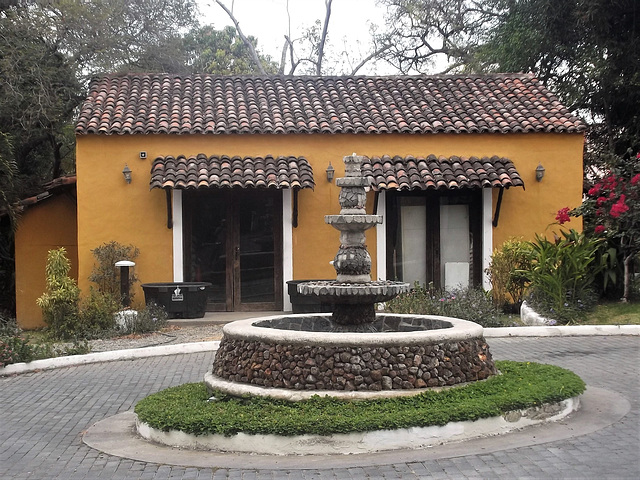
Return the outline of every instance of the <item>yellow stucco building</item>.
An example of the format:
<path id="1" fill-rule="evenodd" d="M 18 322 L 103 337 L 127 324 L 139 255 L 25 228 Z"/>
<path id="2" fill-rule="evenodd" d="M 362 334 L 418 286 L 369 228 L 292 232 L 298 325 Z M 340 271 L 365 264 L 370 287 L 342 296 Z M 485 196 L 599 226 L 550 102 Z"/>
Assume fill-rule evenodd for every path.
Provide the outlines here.
<path id="1" fill-rule="evenodd" d="M 534 78 L 527 75 L 380 77 L 226 77 L 207 75 L 130 74 L 108 76 L 95 80 L 78 118 L 76 163 L 77 185 L 77 272 L 80 289 L 88 293 L 94 260 L 90 250 L 110 240 L 140 248 L 135 268 L 141 282 L 207 281 L 213 284 L 208 306 L 210 310 L 242 310 L 291 309 L 286 288 L 287 280 L 336 278 L 331 262 L 339 246 L 339 234 L 324 222 L 324 215 L 338 213 L 338 187 L 327 177 L 330 164 L 336 178 L 343 175 L 342 157 L 354 153 L 366 157 L 363 173 L 372 181 L 366 209 L 384 215 L 384 223 L 367 232 L 367 244 L 373 260 L 372 278 L 433 282 L 437 285 L 488 285 L 484 273 L 493 249 L 512 236 L 528 239 L 546 231 L 560 207 L 580 205 L 582 189 L 583 124 Z M 33 326 L 33 311 L 18 310 L 20 324 Z"/>

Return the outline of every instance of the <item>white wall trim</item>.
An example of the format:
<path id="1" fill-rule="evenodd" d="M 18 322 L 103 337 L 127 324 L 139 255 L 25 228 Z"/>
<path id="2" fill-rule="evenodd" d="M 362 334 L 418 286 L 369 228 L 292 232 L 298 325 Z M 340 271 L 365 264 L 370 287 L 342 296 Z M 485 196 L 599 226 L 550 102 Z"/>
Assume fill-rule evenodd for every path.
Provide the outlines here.
<path id="1" fill-rule="evenodd" d="M 493 188 L 485 188 L 483 191 L 482 203 L 483 202 L 482 214 L 483 218 L 482 225 L 482 256 L 483 260 L 482 265 L 483 272 L 482 281 L 483 288 L 488 291 L 491 289 L 491 284 L 488 275 L 486 274 L 486 270 L 489 266 L 491 260 L 491 256 L 493 252 L 493 239 L 492 210 L 492 202 Z"/>
<path id="2" fill-rule="evenodd" d="M 381 190 L 378 197 L 377 214 L 383 216 L 383 223 L 376 225 L 376 258 L 377 278 L 373 280 L 387 280 L 387 275 L 386 268 L 387 264 L 386 257 L 386 192 Z"/>
<path id="3" fill-rule="evenodd" d="M 173 240 L 173 282 L 180 282 L 184 281 L 183 254 L 183 229 L 182 190 L 178 189 L 173 189 L 172 201 L 173 217 L 173 226 L 172 230 Z"/>
<path id="4" fill-rule="evenodd" d="M 293 279 L 293 248 L 292 235 L 293 231 L 292 220 L 292 199 L 293 193 L 291 189 L 282 189 L 282 203 L 283 207 L 282 218 L 282 248 L 283 250 L 282 255 L 283 263 L 282 267 L 283 293 L 283 311 L 292 311 L 292 305 L 287 290 L 287 281 Z"/>

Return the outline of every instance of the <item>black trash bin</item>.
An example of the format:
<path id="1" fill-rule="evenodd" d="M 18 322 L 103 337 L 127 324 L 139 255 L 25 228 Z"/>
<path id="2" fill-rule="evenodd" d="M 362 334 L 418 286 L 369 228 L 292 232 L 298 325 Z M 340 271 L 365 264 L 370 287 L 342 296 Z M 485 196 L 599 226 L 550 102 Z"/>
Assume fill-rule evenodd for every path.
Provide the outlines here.
<path id="1" fill-rule="evenodd" d="M 170 319 L 171 318 L 202 318 L 205 314 L 209 289 L 212 283 L 204 282 L 159 282 L 142 284 L 146 304 L 153 302 L 164 307 Z"/>
<path id="2" fill-rule="evenodd" d="M 297 284 L 310 281 L 328 281 L 326 280 L 292 280 L 287 282 L 287 287 L 292 305 L 292 313 L 329 313 L 333 312 L 333 304 L 321 302 L 317 297 L 300 295 L 297 290 Z"/>

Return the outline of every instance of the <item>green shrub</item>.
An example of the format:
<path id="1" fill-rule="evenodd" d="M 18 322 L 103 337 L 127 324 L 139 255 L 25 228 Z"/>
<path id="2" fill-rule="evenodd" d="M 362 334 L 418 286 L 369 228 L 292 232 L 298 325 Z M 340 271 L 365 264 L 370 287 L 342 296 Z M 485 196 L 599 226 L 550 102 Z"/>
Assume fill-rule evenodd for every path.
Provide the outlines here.
<path id="1" fill-rule="evenodd" d="M 56 338 L 69 339 L 75 337 L 81 329 L 78 308 L 80 291 L 75 280 L 68 276 L 71 266 L 67 257 L 65 247 L 54 250 L 48 252 L 46 271 L 46 292 L 36 302 L 42 309 L 44 321 L 48 324 L 51 334 Z"/>
<path id="2" fill-rule="evenodd" d="M 240 432 L 251 434 L 297 435 L 308 434 L 331 435 L 331 434 L 442 425 L 455 421 L 472 420 L 500 415 L 510 411 L 539 406 L 544 403 L 557 402 L 580 395 L 585 389 L 585 383 L 572 372 L 556 366 L 524 362 L 498 361 L 496 365 L 502 373 L 486 380 L 439 391 L 430 390 L 414 396 L 360 401 L 339 400 L 335 398 L 315 396 L 309 400 L 294 402 L 257 397 L 237 398 L 217 394 L 218 401 L 208 401 L 210 396 L 204 383 L 188 384 L 170 388 L 147 397 L 136 404 L 135 411 L 141 421 L 163 431 L 178 430 L 195 435 L 218 434 L 230 436 Z"/>
<path id="3" fill-rule="evenodd" d="M 531 268 L 528 243 L 518 239 L 512 238 L 503 243 L 500 248 L 494 251 L 489 266 L 486 270 L 492 285 L 492 296 L 495 305 L 504 311 L 513 312 L 519 312 L 528 284 L 527 277 L 524 273 Z"/>
<path id="4" fill-rule="evenodd" d="M 133 261 L 139 254 L 139 249 L 132 245 L 122 245 L 116 241 L 112 241 L 101 245 L 91 251 L 97 261 L 88 279 L 97 284 L 99 292 L 114 298 L 120 299 L 121 295 L 120 288 L 120 269 L 114 265 L 117 262 L 123 260 Z M 131 299 L 133 298 L 133 292 L 132 287 L 138 280 L 133 269 L 129 269 L 129 282 L 130 290 L 129 294 Z"/>
<path id="5" fill-rule="evenodd" d="M 0 368 L 2 368 L 9 364 L 15 363 L 15 355 L 10 345 L 3 340 L 5 339 L 0 338 Z"/>
<path id="6" fill-rule="evenodd" d="M 385 309 L 392 313 L 428 315 L 440 315 L 463 319 L 475 322 L 485 327 L 502 326 L 499 317 L 499 313 L 486 292 L 481 289 L 471 288 L 461 288 L 448 291 L 444 289 L 435 289 L 431 283 L 427 286 L 422 286 L 416 283 L 410 292 L 402 294 L 386 303 Z"/>
<path id="7" fill-rule="evenodd" d="M 92 336 L 98 336 L 106 334 L 115 330 L 116 326 L 114 314 L 120 309 L 120 303 L 117 298 L 105 293 L 102 293 L 90 288 L 90 296 L 83 302 L 80 314 L 80 321 L 82 333 L 93 334 Z"/>
<path id="8" fill-rule="evenodd" d="M 522 272 L 530 282 L 529 297 L 533 308 L 539 313 L 554 319 L 561 323 L 565 323 L 578 319 L 583 312 L 590 311 L 597 302 L 597 297 L 593 291 L 593 284 L 599 271 L 604 268 L 604 264 L 596 262 L 597 254 L 603 240 L 590 238 L 572 229 L 570 232 L 562 231 L 562 237 L 556 237 L 554 243 L 537 234 L 535 242 L 529 242 L 530 246 L 529 256 L 531 264 L 530 269 Z"/>
<path id="9" fill-rule="evenodd" d="M 28 362 L 35 360 L 56 357 L 66 355 L 72 355 L 89 353 L 90 349 L 86 341 L 82 342 L 75 341 L 70 345 L 57 345 L 50 343 L 32 344 L 26 339 L 22 337 L 22 330 L 18 328 L 14 319 L 0 315 L 0 368 L 13 363 Z"/>
<path id="10" fill-rule="evenodd" d="M 147 333 L 157 331 L 166 326 L 168 318 L 167 314 L 163 307 L 151 301 L 144 309 L 130 316 L 126 316 L 122 330 L 123 333 L 128 334 L 134 334 Z"/>

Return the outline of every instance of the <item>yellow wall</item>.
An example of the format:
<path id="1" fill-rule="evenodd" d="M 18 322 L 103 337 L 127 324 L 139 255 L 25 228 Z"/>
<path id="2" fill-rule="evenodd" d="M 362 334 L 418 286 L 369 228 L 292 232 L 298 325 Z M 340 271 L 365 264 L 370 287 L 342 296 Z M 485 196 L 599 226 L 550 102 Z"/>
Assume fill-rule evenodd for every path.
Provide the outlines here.
<path id="1" fill-rule="evenodd" d="M 338 188 L 326 181 L 325 171 L 330 161 L 335 168 L 336 179 L 345 173 L 341 157 L 354 153 L 370 156 L 395 155 L 491 156 L 496 155 L 511 158 L 525 183 L 527 189 L 513 188 L 505 192 L 498 227 L 494 229 L 494 248 L 513 235 L 528 239 L 544 231 L 554 220 L 557 210 L 565 206 L 574 207 L 580 204 L 582 187 L 582 158 L 583 136 L 579 134 L 539 134 L 401 135 L 227 135 L 223 136 L 205 135 L 180 136 L 160 135 L 88 135 L 77 137 L 78 239 L 79 285 L 84 292 L 88 291 L 93 259 L 90 250 L 101 244 L 112 240 L 137 246 L 141 251 L 135 268 L 141 283 L 172 280 L 172 232 L 166 226 L 166 204 L 164 192 L 158 189 L 149 191 L 150 167 L 156 156 L 205 153 L 211 155 L 263 156 L 267 154 L 305 156 L 312 165 L 316 184 L 315 190 L 302 190 L 299 195 L 299 226 L 293 232 L 293 279 L 334 278 L 335 272 L 328 262 L 333 259 L 339 245 L 338 232 L 324 223 L 324 215 L 339 213 Z M 376 278 L 376 250 L 375 229 L 368 231 L 367 244 L 374 262 L 372 277 Z M 535 169 L 539 162 L 546 168 L 546 175 L 541 183 L 535 181 Z M 127 186 L 121 172 L 126 163 L 133 172 L 133 182 Z M 147 151 L 147 160 L 139 159 L 139 151 Z M 139 288 L 136 297 L 140 302 L 143 294 Z M 368 212 L 373 208 L 370 194 Z M 493 196 L 495 205 L 497 194 L 496 189 Z"/>
<path id="2" fill-rule="evenodd" d="M 18 325 L 24 329 L 32 329 L 45 326 L 42 317 L 41 309 L 36 305 L 36 299 L 44 293 L 46 287 L 45 276 L 45 270 L 48 251 L 61 247 L 65 247 L 72 266 L 70 276 L 76 279 L 78 270 L 77 251 L 76 206 L 73 199 L 65 195 L 59 195 L 28 208 L 21 216 L 15 238 L 16 314 Z"/>

